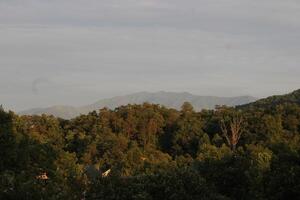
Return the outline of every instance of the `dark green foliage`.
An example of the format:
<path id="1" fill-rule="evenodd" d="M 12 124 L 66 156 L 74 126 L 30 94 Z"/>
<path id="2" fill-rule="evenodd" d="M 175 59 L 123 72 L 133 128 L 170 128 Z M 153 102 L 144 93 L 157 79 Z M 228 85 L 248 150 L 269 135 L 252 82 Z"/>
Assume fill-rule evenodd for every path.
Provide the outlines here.
<path id="1" fill-rule="evenodd" d="M 88 193 L 87 199 L 118 199 L 122 200 L 141 199 L 153 200 L 157 199 L 174 200 L 192 200 L 196 199 L 211 200 L 216 200 L 227 199 L 225 196 L 218 194 L 214 187 L 207 183 L 204 178 L 201 177 L 199 173 L 195 171 L 179 170 L 170 170 L 165 172 L 148 175 L 144 175 L 132 177 L 120 177 L 100 178 L 96 180 Z"/>
<path id="2" fill-rule="evenodd" d="M 281 199 L 298 199 L 300 194 L 300 151 L 299 147 L 296 149 L 291 148 L 288 144 L 279 144 L 274 147 L 275 154 L 271 164 L 270 169 L 266 175 L 265 178 L 266 192 L 266 196 L 270 196 L 270 199 L 278 200 Z"/>
<path id="3" fill-rule="evenodd" d="M 110 110 L 105 108 L 70 120 L 58 119 L 52 116 L 19 116 L 11 112 L 5 112 L 0 106 L 0 199 L 83 199 L 160 199 L 247 199 L 298 199 L 300 194 L 300 101 L 299 90 L 288 95 L 271 97 L 251 104 L 234 108 L 219 106 L 214 110 L 204 110 L 196 113 L 190 103 L 184 103 L 180 111 L 146 103 L 139 105 L 129 105 Z M 224 133 L 225 128 L 229 137 L 234 131 L 235 120 L 242 119 L 240 136 L 233 146 Z M 46 174 L 48 179 L 40 180 L 41 174 Z"/>
<path id="4" fill-rule="evenodd" d="M 269 112 L 272 112 L 272 109 L 276 108 L 276 106 L 287 104 L 295 104 L 299 106 L 300 104 L 300 89 L 296 90 L 289 94 L 273 96 L 263 99 L 256 101 L 256 102 L 240 106 L 238 106 L 238 108 L 249 109 L 249 108 L 252 109 L 269 110 Z"/>

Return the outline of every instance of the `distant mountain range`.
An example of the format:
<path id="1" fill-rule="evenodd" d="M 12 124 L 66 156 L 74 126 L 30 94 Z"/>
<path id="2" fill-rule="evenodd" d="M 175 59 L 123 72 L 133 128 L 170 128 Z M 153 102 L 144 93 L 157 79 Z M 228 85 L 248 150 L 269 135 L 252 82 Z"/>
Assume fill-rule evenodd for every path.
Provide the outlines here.
<path id="1" fill-rule="evenodd" d="M 195 110 L 208 109 L 213 109 L 217 105 L 237 106 L 238 105 L 247 104 L 255 101 L 257 98 L 250 96 L 226 97 L 206 96 L 201 96 L 195 95 L 185 92 L 177 93 L 179 92 L 166 92 L 160 91 L 162 92 L 149 93 L 151 92 L 141 92 L 123 96 L 117 96 L 112 98 L 104 99 L 98 101 L 92 104 L 84 106 L 79 107 L 65 106 L 54 106 L 46 108 L 36 108 L 24 111 L 18 114 L 25 115 L 38 115 L 45 114 L 52 115 L 66 119 L 69 119 L 77 116 L 81 114 L 86 114 L 92 111 L 102 109 L 100 108 L 106 107 L 112 109 L 123 105 L 132 104 L 141 104 L 145 102 L 162 105 L 171 108 L 180 109 L 181 105 L 185 102 L 190 102 L 194 106 Z"/>

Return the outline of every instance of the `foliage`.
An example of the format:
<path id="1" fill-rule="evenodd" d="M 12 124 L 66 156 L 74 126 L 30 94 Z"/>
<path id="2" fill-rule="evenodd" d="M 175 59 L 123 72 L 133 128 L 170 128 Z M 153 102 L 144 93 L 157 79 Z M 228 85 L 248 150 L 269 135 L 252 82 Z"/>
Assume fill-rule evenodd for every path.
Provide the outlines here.
<path id="1" fill-rule="evenodd" d="M 180 111 L 153 104 L 132 105 L 122 106 L 112 110 L 106 108 L 69 120 L 59 119 L 52 116 L 19 116 L 0 107 L 0 199 L 138 199 L 275 199 L 298 199 L 300 188 L 300 100 L 299 90 L 287 95 L 271 97 L 251 104 L 234 108 L 219 106 L 214 110 L 203 110 L 197 113 L 189 103 L 184 103 Z M 45 179 L 38 178 L 43 174 L 47 175 Z"/>

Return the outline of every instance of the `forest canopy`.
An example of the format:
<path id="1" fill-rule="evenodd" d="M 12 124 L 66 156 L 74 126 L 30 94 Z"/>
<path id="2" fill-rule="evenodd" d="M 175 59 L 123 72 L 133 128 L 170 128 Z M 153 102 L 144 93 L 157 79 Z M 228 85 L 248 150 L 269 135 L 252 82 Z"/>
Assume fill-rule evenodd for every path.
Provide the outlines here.
<path id="1" fill-rule="evenodd" d="M 105 108 L 68 120 L 45 115 L 20 116 L 11 111 L 7 112 L 1 107 L 0 114 L 0 199 L 150 199 L 222 199 L 226 200 L 245 199 L 299 199 L 300 191 L 300 89 L 286 95 L 269 97 L 250 104 L 234 107 L 218 106 L 213 110 L 203 110 L 197 113 L 189 102 L 183 104 L 181 110 L 170 109 L 159 105 L 145 103 L 141 105 L 125 105 L 112 110 Z"/>

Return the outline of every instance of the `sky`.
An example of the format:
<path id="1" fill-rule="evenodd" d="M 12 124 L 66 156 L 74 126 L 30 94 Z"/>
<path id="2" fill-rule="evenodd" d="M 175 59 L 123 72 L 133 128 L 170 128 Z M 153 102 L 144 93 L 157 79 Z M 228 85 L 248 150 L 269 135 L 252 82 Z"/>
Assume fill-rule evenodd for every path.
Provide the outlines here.
<path id="1" fill-rule="evenodd" d="M 6 108 L 19 111 L 35 107 L 45 107 L 53 105 L 71 105 L 75 106 L 89 104 L 103 98 L 143 91 L 153 92 L 158 91 L 188 92 L 199 95 L 230 96 L 251 95 L 257 97 L 264 97 L 275 94 L 284 94 L 300 88 L 300 0 L 149 0 L 0 0 L 0 103 Z"/>

